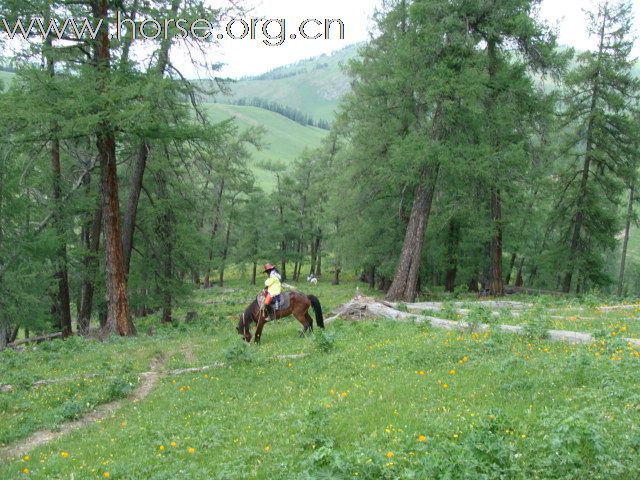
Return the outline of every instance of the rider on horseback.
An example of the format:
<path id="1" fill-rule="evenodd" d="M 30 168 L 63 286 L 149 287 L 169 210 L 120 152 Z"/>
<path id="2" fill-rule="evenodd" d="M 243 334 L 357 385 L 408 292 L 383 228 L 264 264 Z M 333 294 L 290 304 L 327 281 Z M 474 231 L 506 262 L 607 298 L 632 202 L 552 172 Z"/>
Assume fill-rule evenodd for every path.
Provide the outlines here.
<path id="1" fill-rule="evenodd" d="M 264 266 L 264 271 L 268 277 L 265 281 L 265 285 L 266 295 L 264 304 L 270 321 L 274 320 L 275 316 L 275 311 L 273 306 L 273 302 L 279 302 L 281 290 L 281 276 L 277 270 L 276 267 L 269 263 Z"/>

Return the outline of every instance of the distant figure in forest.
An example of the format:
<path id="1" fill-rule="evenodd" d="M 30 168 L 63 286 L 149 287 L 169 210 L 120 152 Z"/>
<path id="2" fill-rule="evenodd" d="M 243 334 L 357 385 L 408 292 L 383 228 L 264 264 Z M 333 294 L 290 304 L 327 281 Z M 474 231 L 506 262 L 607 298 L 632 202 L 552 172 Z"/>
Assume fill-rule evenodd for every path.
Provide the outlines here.
<path id="1" fill-rule="evenodd" d="M 315 277 L 313 273 L 311 273 L 307 278 L 307 282 L 312 285 L 316 285 L 318 282 L 317 278 Z"/>

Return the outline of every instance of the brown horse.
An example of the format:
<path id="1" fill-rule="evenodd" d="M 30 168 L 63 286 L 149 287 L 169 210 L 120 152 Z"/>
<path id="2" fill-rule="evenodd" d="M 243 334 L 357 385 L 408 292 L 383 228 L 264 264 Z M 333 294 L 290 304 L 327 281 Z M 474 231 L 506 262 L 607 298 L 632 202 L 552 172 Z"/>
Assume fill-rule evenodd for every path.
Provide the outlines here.
<path id="1" fill-rule="evenodd" d="M 316 323 L 319 328 L 324 328 L 323 316 L 321 306 L 317 297 L 294 291 L 290 293 L 290 299 L 288 308 L 275 311 L 275 318 L 278 319 L 293 315 L 303 326 L 301 333 L 302 337 L 309 330 L 313 330 L 312 318 L 308 312 L 309 308 L 313 307 L 316 319 Z M 237 327 L 236 328 L 239 334 L 243 336 L 244 340 L 249 343 L 252 338 L 250 330 L 250 326 L 253 321 L 257 326 L 255 333 L 255 342 L 259 343 L 263 327 L 269 319 L 261 300 L 262 294 L 249 305 L 241 316 Z"/>

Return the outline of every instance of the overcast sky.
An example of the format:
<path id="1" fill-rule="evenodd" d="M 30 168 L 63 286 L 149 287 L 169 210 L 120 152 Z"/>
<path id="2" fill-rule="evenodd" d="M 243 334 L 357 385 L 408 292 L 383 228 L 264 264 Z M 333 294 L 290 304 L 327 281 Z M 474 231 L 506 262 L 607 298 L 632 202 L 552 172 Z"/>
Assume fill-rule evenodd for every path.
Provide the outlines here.
<path id="1" fill-rule="evenodd" d="M 372 24 L 371 18 L 375 8 L 381 4 L 381 0 L 324 0 L 320 2 L 305 0 L 248 0 L 254 8 L 251 14 L 244 18 L 249 22 L 250 18 L 285 19 L 285 32 L 287 37 L 280 46 L 268 46 L 263 43 L 264 38 L 260 30 L 261 23 L 257 24 L 255 39 L 244 38 L 235 40 L 224 38 L 220 41 L 220 47 L 211 51 L 208 61 L 227 63 L 219 74 L 235 78 L 242 76 L 262 73 L 276 67 L 339 49 L 350 44 L 367 40 Z M 590 48 L 595 40 L 587 37 L 585 16 L 582 10 L 593 4 L 591 0 L 542 0 L 541 17 L 550 24 L 559 27 L 559 43 L 582 49 Z M 289 38 L 292 33 L 297 33 L 300 22 L 306 19 L 341 19 L 345 26 L 345 40 L 338 39 L 338 26 L 333 24 L 331 33 L 333 39 L 306 40 L 299 37 L 294 40 Z M 639 32 L 640 0 L 634 0 L 635 34 Z M 306 32 L 310 35 L 321 32 L 323 28 L 312 23 L 307 26 Z M 268 30 L 271 35 L 277 36 L 281 30 L 279 24 L 272 24 Z M 238 22 L 234 27 L 234 35 L 239 36 L 243 26 Z M 634 51 L 635 56 L 640 56 L 640 41 Z"/>

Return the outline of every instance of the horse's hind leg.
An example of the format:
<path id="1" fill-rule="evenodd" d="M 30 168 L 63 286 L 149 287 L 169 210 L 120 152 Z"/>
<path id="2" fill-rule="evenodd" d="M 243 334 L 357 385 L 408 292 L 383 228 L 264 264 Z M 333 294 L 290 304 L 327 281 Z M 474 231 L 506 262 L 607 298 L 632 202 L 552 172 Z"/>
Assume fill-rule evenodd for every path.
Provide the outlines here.
<path id="1" fill-rule="evenodd" d="M 313 320 L 309 313 L 307 311 L 305 314 L 305 319 L 308 324 L 310 330 L 313 331 Z"/>
<path id="2" fill-rule="evenodd" d="M 307 331 L 312 330 L 312 319 L 307 312 L 304 315 L 300 315 L 296 314 L 295 316 L 298 321 L 302 324 L 303 328 L 300 333 L 300 336 L 303 337 L 306 335 Z"/>

